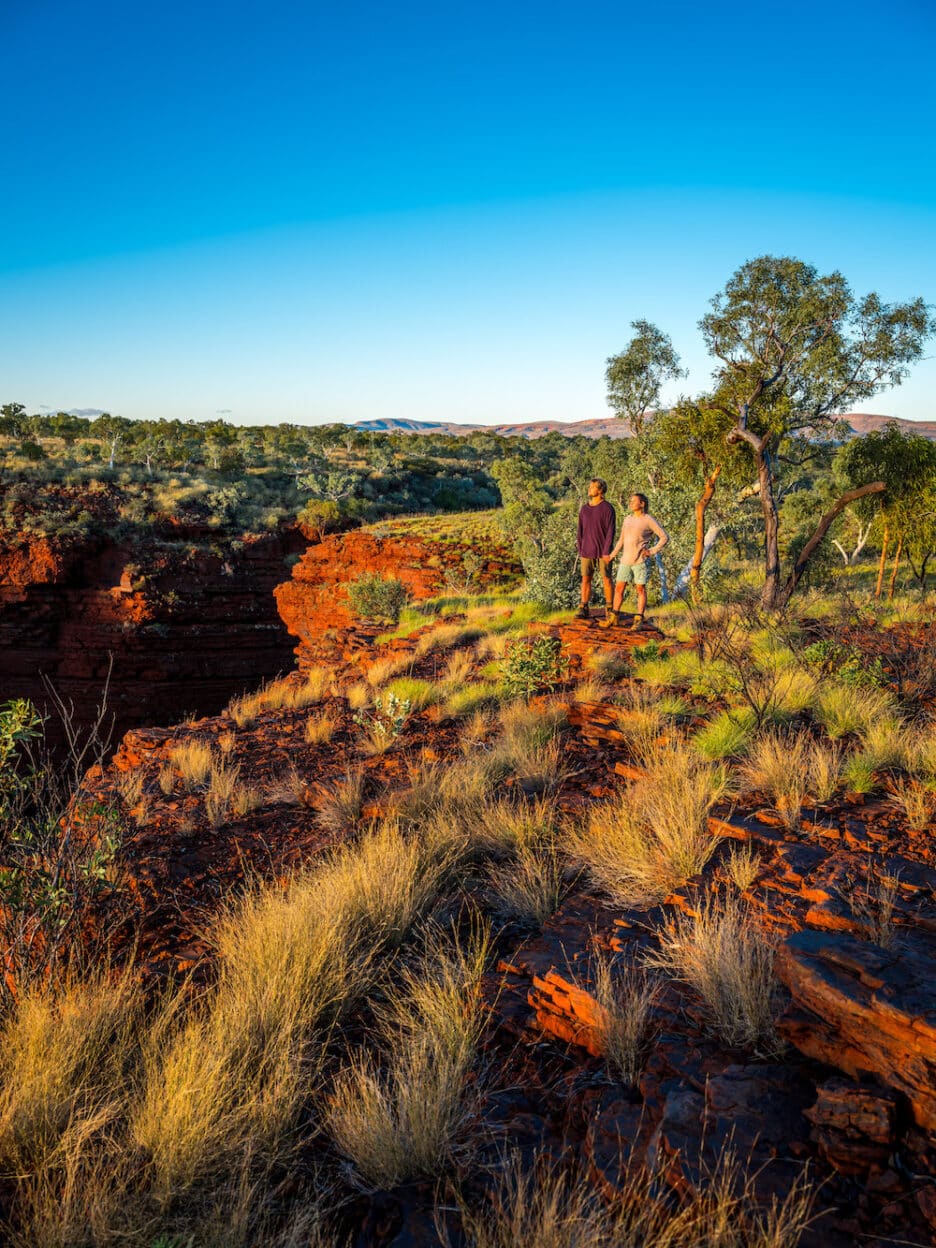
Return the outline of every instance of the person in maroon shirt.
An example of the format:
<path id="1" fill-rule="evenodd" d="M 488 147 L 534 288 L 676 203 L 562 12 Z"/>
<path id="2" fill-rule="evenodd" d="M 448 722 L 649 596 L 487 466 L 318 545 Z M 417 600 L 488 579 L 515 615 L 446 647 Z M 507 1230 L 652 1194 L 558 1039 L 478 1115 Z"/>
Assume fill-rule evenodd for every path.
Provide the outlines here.
<path id="1" fill-rule="evenodd" d="M 588 483 L 588 503 L 581 508 L 578 521 L 577 550 L 581 566 L 581 605 L 575 618 L 589 619 L 588 605 L 590 600 L 594 573 L 600 569 L 603 581 L 606 618 L 611 611 L 613 590 L 610 557 L 614 542 L 616 519 L 614 508 L 605 500 L 606 482 L 596 478 Z"/>

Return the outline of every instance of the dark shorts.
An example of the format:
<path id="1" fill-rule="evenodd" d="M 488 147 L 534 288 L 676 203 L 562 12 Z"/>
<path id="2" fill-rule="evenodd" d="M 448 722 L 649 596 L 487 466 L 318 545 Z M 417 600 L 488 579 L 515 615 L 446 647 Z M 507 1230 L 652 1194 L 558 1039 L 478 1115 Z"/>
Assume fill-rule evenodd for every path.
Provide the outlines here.
<path id="1" fill-rule="evenodd" d="M 580 557 L 581 571 L 582 577 L 592 577 L 596 572 L 600 574 L 604 577 L 610 578 L 610 562 L 605 558 L 596 558 Z"/>

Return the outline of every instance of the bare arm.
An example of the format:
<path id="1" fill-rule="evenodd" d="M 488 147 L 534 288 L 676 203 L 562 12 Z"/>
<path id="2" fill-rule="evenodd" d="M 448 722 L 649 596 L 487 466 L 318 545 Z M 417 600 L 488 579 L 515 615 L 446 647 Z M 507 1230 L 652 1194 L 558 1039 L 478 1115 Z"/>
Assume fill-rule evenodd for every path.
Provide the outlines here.
<path id="1" fill-rule="evenodd" d="M 654 547 L 646 550 L 647 556 L 652 557 L 656 556 L 667 544 L 669 540 L 668 535 L 659 523 L 651 516 L 646 516 L 647 527 L 658 536 L 658 542 Z"/>

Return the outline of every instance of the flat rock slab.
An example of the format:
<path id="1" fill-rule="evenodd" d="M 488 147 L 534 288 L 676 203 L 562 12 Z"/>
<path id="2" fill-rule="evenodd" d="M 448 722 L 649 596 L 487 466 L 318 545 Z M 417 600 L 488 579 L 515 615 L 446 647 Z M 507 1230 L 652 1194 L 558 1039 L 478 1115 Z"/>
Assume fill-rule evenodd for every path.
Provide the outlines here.
<path id="1" fill-rule="evenodd" d="M 935 946 L 931 936 L 909 932 L 899 947 L 888 951 L 837 932 L 805 930 L 792 934 L 778 950 L 778 974 L 791 993 L 794 1006 L 779 1023 L 782 1034 L 803 1053 L 839 1069 L 855 1080 L 868 1073 L 907 1097 L 917 1124 L 929 1131 L 936 1130 L 936 984 L 933 977 Z"/>

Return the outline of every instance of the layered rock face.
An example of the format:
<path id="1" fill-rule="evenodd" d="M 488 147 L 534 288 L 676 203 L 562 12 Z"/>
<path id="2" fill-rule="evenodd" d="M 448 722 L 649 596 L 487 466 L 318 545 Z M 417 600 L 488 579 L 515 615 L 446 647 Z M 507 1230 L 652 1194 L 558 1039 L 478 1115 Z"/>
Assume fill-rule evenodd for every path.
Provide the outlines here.
<path id="1" fill-rule="evenodd" d="M 49 681 L 66 704 L 73 704 L 76 724 L 92 722 L 110 672 L 107 711 L 114 717 L 115 741 L 132 726 L 173 722 L 191 713 L 216 713 L 231 696 L 293 666 L 289 637 L 277 612 L 272 590 L 289 575 L 289 563 L 306 544 L 300 533 L 291 531 L 231 541 L 208 532 L 180 532 L 148 536 L 145 542 L 116 544 L 108 540 L 0 537 L 0 700 L 26 696 L 47 710 L 51 701 L 43 677 Z M 51 741 L 60 737 L 61 730 L 53 715 L 48 726 Z"/>

